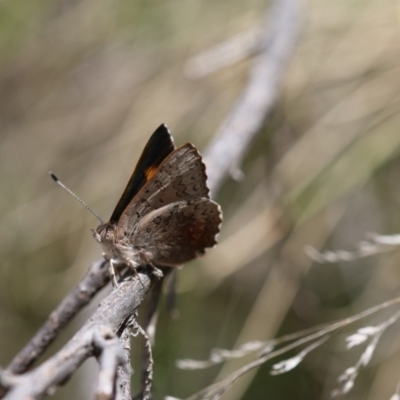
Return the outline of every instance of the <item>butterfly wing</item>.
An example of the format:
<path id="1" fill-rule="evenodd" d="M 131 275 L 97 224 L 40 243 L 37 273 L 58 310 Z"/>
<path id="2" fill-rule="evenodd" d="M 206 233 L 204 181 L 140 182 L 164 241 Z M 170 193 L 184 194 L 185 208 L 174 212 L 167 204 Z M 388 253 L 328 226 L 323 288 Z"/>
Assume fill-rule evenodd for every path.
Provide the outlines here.
<path id="1" fill-rule="evenodd" d="M 219 227 L 222 221 L 220 205 L 207 198 L 194 197 L 186 200 L 174 202 L 147 214 L 140 220 L 132 237 L 132 243 L 135 248 L 144 252 L 145 256 L 156 265 L 165 266 L 174 266 L 182 264 L 204 254 L 206 248 L 214 246 L 216 242 L 216 237 L 219 232 Z"/>
<path id="2" fill-rule="evenodd" d="M 169 204 L 185 199 L 193 197 L 209 198 L 209 191 L 206 185 L 206 178 L 205 167 L 200 155 L 192 144 L 186 144 L 169 154 L 152 176 L 126 208 L 120 218 L 117 229 L 117 238 L 122 239 L 133 235 L 138 223 L 143 217 L 151 212 Z"/>
<path id="3" fill-rule="evenodd" d="M 119 220 L 123 212 L 134 197 L 140 190 L 153 176 L 162 162 L 168 155 L 174 151 L 175 145 L 166 125 L 162 124 L 152 135 L 148 141 L 145 147 L 133 173 L 110 219 L 110 223 L 117 223 Z"/>

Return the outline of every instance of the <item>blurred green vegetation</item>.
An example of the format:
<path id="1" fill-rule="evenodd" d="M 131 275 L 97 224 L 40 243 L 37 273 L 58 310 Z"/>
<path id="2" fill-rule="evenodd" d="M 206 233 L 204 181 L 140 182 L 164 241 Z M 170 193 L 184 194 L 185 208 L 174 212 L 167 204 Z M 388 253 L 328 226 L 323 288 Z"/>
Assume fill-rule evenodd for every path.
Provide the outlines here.
<path id="1" fill-rule="evenodd" d="M 400 232 L 400 134 L 399 3 L 392 0 L 346 1 L 309 1 L 305 8 L 306 20 L 299 44 L 287 72 L 278 104 L 244 161 L 245 180 L 226 184 L 216 198 L 222 204 L 225 219 L 219 245 L 203 258 L 186 266 L 178 275 L 178 320 L 170 321 L 163 308 L 155 346 L 155 398 L 165 395 L 184 397 L 211 383 L 218 375 L 241 365 L 243 361 L 203 371 L 179 371 L 174 365 L 176 358 L 206 358 L 213 347 L 231 348 L 248 340 L 268 338 L 348 316 L 396 295 L 399 285 L 398 252 L 338 265 L 314 265 L 303 252 L 304 245 L 334 249 L 351 249 L 371 231 L 386 234 Z M 185 76 L 184 65 L 194 55 L 260 23 L 260 16 L 270 4 L 262 1 L 111 1 L 65 0 L 60 2 L 7 0 L 0 3 L 0 365 L 5 366 L 74 285 L 79 281 L 91 263 L 102 255 L 89 230 L 97 221 L 50 180 L 46 171 L 52 170 L 105 219 L 110 215 L 150 134 L 162 121 L 168 124 L 178 145 L 190 141 L 204 150 L 245 85 L 251 58 L 194 81 Z M 344 351 L 344 336 L 340 336 L 308 356 L 299 369 L 278 377 L 269 376 L 270 363 L 239 381 L 225 399 L 327 399 L 338 375 L 358 360 L 358 351 Z M 393 330 L 387 334 L 371 366 L 362 373 L 348 399 L 387 399 L 396 391 L 399 342 Z M 91 360 L 55 398 L 88 398 L 97 368 Z M 89 309 L 64 333 L 52 351 L 68 339 L 90 313 Z M 134 351 L 134 370 L 140 371 L 138 354 Z"/>

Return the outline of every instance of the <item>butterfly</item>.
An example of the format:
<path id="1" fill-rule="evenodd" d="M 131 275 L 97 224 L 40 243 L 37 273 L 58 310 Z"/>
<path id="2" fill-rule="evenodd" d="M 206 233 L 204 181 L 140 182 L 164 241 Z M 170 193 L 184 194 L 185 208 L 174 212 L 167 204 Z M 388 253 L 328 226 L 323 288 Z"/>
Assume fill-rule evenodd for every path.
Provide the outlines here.
<path id="1" fill-rule="evenodd" d="M 195 146 L 189 143 L 177 148 L 165 124 L 157 128 L 148 141 L 129 181 L 108 222 L 100 224 L 93 232 L 94 239 L 101 245 L 105 259 L 109 261 L 111 269 L 122 264 L 127 265 L 136 270 L 140 266 L 149 265 L 153 267 L 155 275 L 163 276 L 157 266 L 176 267 L 204 254 L 206 249 L 215 245 L 222 221 L 222 214 L 220 206 L 210 199 L 205 166 Z"/>

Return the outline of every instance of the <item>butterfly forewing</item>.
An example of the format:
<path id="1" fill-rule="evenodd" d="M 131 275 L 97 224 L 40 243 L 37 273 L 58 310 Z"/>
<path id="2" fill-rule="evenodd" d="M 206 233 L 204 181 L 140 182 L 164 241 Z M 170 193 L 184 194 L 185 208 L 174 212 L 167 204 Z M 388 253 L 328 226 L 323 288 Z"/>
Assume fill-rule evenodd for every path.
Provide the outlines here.
<path id="1" fill-rule="evenodd" d="M 148 259 L 157 265 L 174 266 L 187 262 L 203 254 L 206 247 L 211 247 L 216 244 L 216 237 L 219 232 L 219 226 L 221 222 L 221 212 L 218 204 L 207 198 L 200 198 L 196 197 L 172 203 L 149 213 L 140 220 L 134 233 L 132 240 L 136 248 L 142 249 Z"/>
<path id="2" fill-rule="evenodd" d="M 134 171 L 110 219 L 110 223 L 117 223 L 123 212 L 134 197 L 147 182 L 153 177 L 162 161 L 175 150 L 175 145 L 166 125 L 162 124 L 157 128 L 148 141 Z"/>
<path id="3" fill-rule="evenodd" d="M 209 191 L 206 185 L 206 178 L 205 167 L 199 154 L 193 145 L 187 144 L 172 152 L 161 164 L 150 180 L 146 183 L 124 211 L 121 216 L 118 224 L 117 233 L 117 238 L 122 238 L 132 236 L 135 231 L 138 223 L 144 216 L 169 204 L 185 199 L 194 197 L 205 198 L 209 197 Z"/>

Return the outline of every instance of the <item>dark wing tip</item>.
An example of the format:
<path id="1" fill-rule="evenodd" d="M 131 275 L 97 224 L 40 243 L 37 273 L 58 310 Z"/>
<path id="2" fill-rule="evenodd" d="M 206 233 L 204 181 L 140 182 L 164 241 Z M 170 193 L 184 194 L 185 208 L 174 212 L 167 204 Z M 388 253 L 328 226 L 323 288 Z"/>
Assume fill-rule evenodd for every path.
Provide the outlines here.
<path id="1" fill-rule="evenodd" d="M 161 123 L 158 127 L 153 133 L 151 138 L 150 139 L 154 137 L 157 137 L 160 142 L 161 145 L 161 142 L 163 146 L 168 147 L 172 146 L 172 150 L 176 149 L 175 148 L 174 140 L 170 131 L 168 127 L 165 123 Z"/>
<path id="2" fill-rule="evenodd" d="M 155 132 L 160 131 L 166 131 L 170 136 L 171 134 L 171 133 L 168 127 L 165 123 L 161 123 L 159 127 L 157 128 Z"/>

